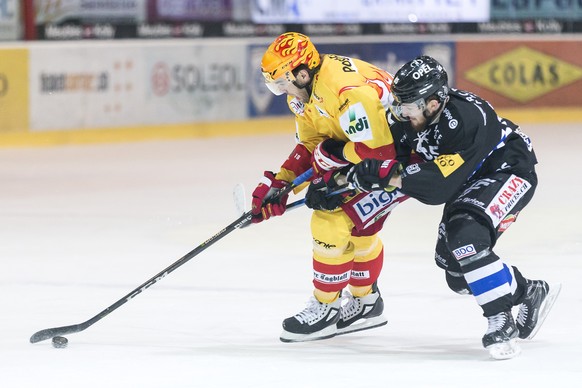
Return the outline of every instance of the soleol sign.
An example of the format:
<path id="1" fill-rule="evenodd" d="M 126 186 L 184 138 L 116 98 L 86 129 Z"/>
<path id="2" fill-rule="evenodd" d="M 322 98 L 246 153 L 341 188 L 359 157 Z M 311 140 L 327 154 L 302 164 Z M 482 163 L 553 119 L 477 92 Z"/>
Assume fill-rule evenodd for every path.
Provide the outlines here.
<path id="1" fill-rule="evenodd" d="M 541 52 L 522 46 L 490 60 L 466 72 L 465 76 L 468 80 L 518 102 L 525 103 L 559 88 L 574 82 L 582 78 L 582 68 Z"/>

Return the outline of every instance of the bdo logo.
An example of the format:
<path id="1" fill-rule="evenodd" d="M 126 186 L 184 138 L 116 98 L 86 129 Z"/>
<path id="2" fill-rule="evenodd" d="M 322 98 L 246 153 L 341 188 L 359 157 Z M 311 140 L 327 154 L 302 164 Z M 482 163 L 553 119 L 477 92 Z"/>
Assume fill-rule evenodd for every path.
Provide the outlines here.
<path id="1" fill-rule="evenodd" d="M 475 248 L 474 248 L 473 244 L 470 244 L 453 250 L 454 255 L 457 260 L 461 260 L 462 258 L 474 255 L 476 252 Z"/>

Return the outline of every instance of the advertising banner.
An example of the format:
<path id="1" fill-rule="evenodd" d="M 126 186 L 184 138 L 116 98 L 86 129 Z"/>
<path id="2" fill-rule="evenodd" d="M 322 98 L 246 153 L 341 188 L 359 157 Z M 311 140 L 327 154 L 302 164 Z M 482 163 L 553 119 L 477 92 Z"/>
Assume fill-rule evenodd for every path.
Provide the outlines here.
<path id="1" fill-rule="evenodd" d="M 146 19 L 146 0 L 119 0 L 115 1 L 107 0 L 35 0 L 36 20 L 36 25 L 51 24 L 56 24 L 68 21 L 79 23 L 88 22 L 98 22 L 107 23 L 124 21 L 127 22 L 144 22 Z"/>
<path id="2" fill-rule="evenodd" d="M 320 44 L 314 41 L 320 54 L 327 53 L 359 58 L 371 63 L 394 74 L 403 64 L 419 55 L 429 55 L 435 57 L 446 68 L 449 75 L 449 79 L 454 80 L 455 68 L 455 51 L 453 42 L 429 42 L 419 43 L 415 42 L 399 43 L 360 43 L 338 44 Z M 249 45 L 249 86 L 250 90 L 249 101 L 249 113 L 250 117 L 277 115 L 291 115 L 284 96 L 276 96 L 271 93 L 264 84 L 264 79 L 260 70 L 260 61 L 268 45 Z"/>
<path id="3" fill-rule="evenodd" d="M 0 0 L 0 40 L 16 40 L 21 39 L 23 27 L 21 21 L 22 20 L 21 16 L 20 1 L 16 0 Z"/>
<path id="4" fill-rule="evenodd" d="M 221 21 L 232 20 L 232 9 L 231 2 L 235 0 L 148 0 L 148 22 L 167 21 L 179 21 L 183 22 L 192 21 Z"/>
<path id="5" fill-rule="evenodd" d="M 582 1 L 576 0 L 525 0 L 520 1 L 510 0 L 491 0 L 491 20 L 513 20 L 534 19 L 549 20 L 547 19 L 568 20 L 578 20 L 582 19 Z"/>
<path id="6" fill-rule="evenodd" d="M 143 54 L 146 68 L 144 76 L 145 92 L 143 104 L 150 123 L 183 123 L 199 121 L 226 120 L 239 120 L 247 118 L 246 104 L 247 86 L 246 76 L 245 45 L 235 42 L 215 41 L 214 43 L 200 42 L 193 44 L 186 42 L 179 45 L 161 45 L 155 49 L 145 50 Z"/>
<path id="7" fill-rule="evenodd" d="M 459 22 L 481 22 L 489 20 L 490 10 L 490 0 L 378 0 L 374 1 L 366 0 L 253 0 L 251 9 L 253 22 L 258 23 L 374 23 Z"/>
<path id="8" fill-rule="evenodd" d="M 481 42 L 457 42 L 457 87 L 474 91 L 497 107 L 556 107 L 560 108 L 582 106 L 582 41 L 506 41 L 500 42 L 485 41 Z"/>
<path id="9" fill-rule="evenodd" d="M 28 52 L 26 49 L 12 49 L 0 48 L 0 133 L 5 133 L 24 132 L 28 130 Z"/>
<path id="10" fill-rule="evenodd" d="M 35 45 L 30 48 L 30 101 L 31 119 L 30 126 L 32 131 L 39 131 L 55 129 L 74 129 L 138 125 L 146 122 L 141 115 L 145 77 L 143 67 L 139 58 L 142 49 L 133 45 L 90 44 L 76 45 L 72 41 L 57 46 Z"/>
<path id="11" fill-rule="evenodd" d="M 93 44 L 85 43 L 79 46 L 71 42 L 57 46 L 38 45 L 31 48 L 30 91 L 31 131 L 67 129 L 99 128 L 188 123 L 205 121 L 246 118 L 245 46 L 237 43 L 199 43 L 195 45 L 188 42 L 161 43 Z"/>

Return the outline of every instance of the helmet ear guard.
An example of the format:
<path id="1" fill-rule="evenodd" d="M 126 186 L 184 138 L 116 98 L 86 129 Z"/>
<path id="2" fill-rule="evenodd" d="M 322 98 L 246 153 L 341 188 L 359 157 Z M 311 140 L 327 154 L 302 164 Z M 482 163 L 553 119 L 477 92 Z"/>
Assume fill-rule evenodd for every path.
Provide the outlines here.
<path id="1" fill-rule="evenodd" d="M 448 98 L 448 95 L 449 89 L 448 85 L 443 85 L 442 87 L 435 92 L 432 96 L 436 96 L 436 97 L 441 103 L 445 102 Z"/>

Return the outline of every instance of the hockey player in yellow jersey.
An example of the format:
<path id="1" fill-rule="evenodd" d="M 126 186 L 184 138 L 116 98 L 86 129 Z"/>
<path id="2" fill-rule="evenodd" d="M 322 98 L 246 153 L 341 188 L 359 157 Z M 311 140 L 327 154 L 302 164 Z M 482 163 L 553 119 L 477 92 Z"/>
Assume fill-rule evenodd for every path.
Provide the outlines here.
<path id="1" fill-rule="evenodd" d="M 254 224 L 285 212 L 287 196 L 274 203 L 269 200 L 275 193 L 308 169 L 313 168 L 314 176 L 306 195 L 306 205 L 312 209 L 311 230 L 313 241 L 313 276 L 314 292 L 305 309 L 284 321 L 280 339 L 285 342 L 296 342 L 328 338 L 341 334 L 382 326 L 387 322 L 383 315 L 383 302 L 377 284 L 383 262 L 383 244 L 378 235 L 386 218 L 394 206 L 408 198 L 397 191 L 393 192 L 380 191 L 367 193 L 354 192 L 330 195 L 339 186 L 338 182 L 349 168 L 367 158 L 386 160 L 396 157 L 386 114 L 391 101 L 390 88 L 393 79 L 390 74 L 362 60 L 333 54 L 320 54 L 309 38 L 301 33 L 288 32 L 281 35 L 268 47 L 262 59 L 261 68 L 267 87 L 276 95 L 286 94 L 289 107 L 296 119 L 296 146 L 277 172 L 265 171 L 264 176 L 253 193 L 252 210 Z"/>

